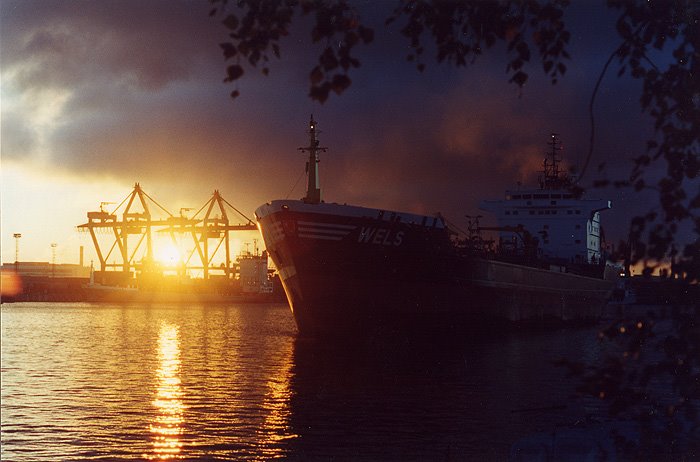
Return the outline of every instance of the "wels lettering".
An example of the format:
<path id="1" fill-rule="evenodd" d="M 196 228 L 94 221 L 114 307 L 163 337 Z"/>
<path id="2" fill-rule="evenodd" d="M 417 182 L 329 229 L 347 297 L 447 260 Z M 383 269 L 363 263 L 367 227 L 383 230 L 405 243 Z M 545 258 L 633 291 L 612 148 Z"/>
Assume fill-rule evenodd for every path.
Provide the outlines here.
<path id="1" fill-rule="evenodd" d="M 399 231 L 394 233 L 390 230 L 383 228 L 362 227 L 358 239 L 358 243 L 369 243 L 378 245 L 393 246 L 399 246 L 403 243 L 404 231 Z"/>

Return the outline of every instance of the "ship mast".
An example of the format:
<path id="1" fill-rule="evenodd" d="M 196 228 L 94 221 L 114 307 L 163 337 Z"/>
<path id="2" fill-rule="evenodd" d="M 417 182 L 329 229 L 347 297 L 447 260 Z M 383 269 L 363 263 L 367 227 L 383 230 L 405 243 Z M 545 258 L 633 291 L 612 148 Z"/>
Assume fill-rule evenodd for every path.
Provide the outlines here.
<path id="1" fill-rule="evenodd" d="M 543 165 L 543 177 L 540 177 L 540 183 L 541 189 L 560 189 L 566 182 L 566 178 L 560 176 L 559 164 L 562 160 L 561 151 L 563 151 L 563 146 L 561 145 L 561 141 L 556 133 L 552 133 L 550 140 L 547 144 L 551 147 L 551 151 L 547 154 L 551 159 L 545 158 Z"/>
<path id="2" fill-rule="evenodd" d="M 319 141 L 316 134 L 321 132 L 316 129 L 316 123 L 311 115 L 309 126 L 309 146 L 297 148 L 301 151 L 310 153 L 307 161 L 306 168 L 308 176 L 306 195 L 303 199 L 304 203 L 317 204 L 321 202 L 321 195 L 318 165 L 320 161 L 318 153 L 327 151 L 327 147 L 319 147 Z"/>

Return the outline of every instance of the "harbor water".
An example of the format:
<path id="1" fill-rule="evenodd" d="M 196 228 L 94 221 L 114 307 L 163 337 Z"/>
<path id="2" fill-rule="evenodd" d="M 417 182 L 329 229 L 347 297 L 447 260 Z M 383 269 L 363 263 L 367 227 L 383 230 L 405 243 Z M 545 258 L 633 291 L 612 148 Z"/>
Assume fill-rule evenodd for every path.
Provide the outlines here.
<path id="1" fill-rule="evenodd" d="M 601 413 L 598 402 L 572 399 L 576 384 L 554 361 L 562 358 L 595 360 L 600 353 L 595 327 L 552 330 L 546 332 L 470 333 L 455 339 L 396 339 L 371 345 L 324 346 L 298 336 L 287 304 L 195 305 L 138 305 L 18 303 L 1 305 L 2 343 L 1 449 L 3 461 L 84 460 L 270 460 L 507 460 L 511 444 L 530 434 L 565 428 L 588 415 Z"/>

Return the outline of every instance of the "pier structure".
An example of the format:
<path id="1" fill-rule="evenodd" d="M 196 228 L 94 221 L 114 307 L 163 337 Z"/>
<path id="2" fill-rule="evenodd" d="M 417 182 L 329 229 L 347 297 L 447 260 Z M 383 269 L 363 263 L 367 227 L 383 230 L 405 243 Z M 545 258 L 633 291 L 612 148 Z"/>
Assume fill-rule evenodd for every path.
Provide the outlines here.
<path id="1" fill-rule="evenodd" d="M 253 221 L 226 200 L 217 189 L 210 199 L 190 218 L 185 213 L 195 209 L 183 208 L 178 215 L 173 214 L 149 195 L 136 183 L 132 191 L 111 212 L 104 209 L 110 202 L 101 202 L 99 211 L 87 211 L 87 222 L 77 226 L 78 230 L 89 233 L 97 255 L 100 272 L 115 271 L 128 278 L 133 272 L 148 273 L 168 270 L 183 275 L 190 270 L 201 270 L 205 279 L 209 279 L 212 273 L 222 273 L 228 278 L 235 274 L 235 267 L 231 257 L 230 233 L 236 231 L 252 231 L 258 229 Z M 179 249 L 183 243 L 190 242 L 187 249 L 168 262 L 158 261 L 154 249 L 157 241 L 161 244 L 169 239 L 173 248 Z M 223 256 L 223 261 L 218 266 L 214 265 L 215 258 Z M 242 222 L 233 223 L 230 216 L 238 216 Z M 154 236 L 164 236 L 156 240 Z"/>

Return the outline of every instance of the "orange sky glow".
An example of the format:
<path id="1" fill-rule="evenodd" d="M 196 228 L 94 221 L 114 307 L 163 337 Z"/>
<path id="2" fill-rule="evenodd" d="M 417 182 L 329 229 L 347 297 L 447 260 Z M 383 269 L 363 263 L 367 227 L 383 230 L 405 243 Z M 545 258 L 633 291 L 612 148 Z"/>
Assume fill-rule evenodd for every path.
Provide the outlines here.
<path id="1" fill-rule="evenodd" d="M 137 183 L 175 215 L 182 208 L 200 208 L 216 190 L 250 218 L 256 207 L 269 200 L 304 196 L 304 158 L 296 149 L 306 143 L 306 124 L 311 113 L 319 123 L 321 144 L 330 148 L 321 161 L 321 188 L 327 201 L 431 214 L 439 211 L 453 222 L 466 226 L 464 215 L 477 213 L 480 200 L 500 197 L 518 183 L 534 186 L 550 132 L 558 132 L 564 143 L 566 164 L 580 165 L 588 148 L 589 120 L 587 109 L 591 89 L 614 33 L 614 17 L 601 16 L 603 9 L 577 4 L 571 9 L 572 59 L 565 78 L 553 87 L 533 64 L 531 81 L 521 90 L 507 81 L 501 51 L 496 50 L 464 69 L 433 63 L 421 74 L 401 54 L 407 45 L 397 30 L 383 26 L 391 2 L 358 3 L 359 14 L 365 14 L 377 33 L 374 43 L 361 53 L 362 67 L 351 72 L 352 87 L 322 105 L 308 98 L 308 76 L 320 50 L 302 27 L 295 28 L 282 46 L 282 59 L 271 62 L 269 77 L 250 69 L 236 85 L 242 95 L 233 102 L 228 96 L 234 87 L 224 84 L 225 64 L 218 44 L 226 39 L 226 28 L 208 14 L 210 5 L 181 1 L 108 1 L 80 3 L 42 0 L 4 1 L 0 5 L 1 92 L 0 188 L 2 263 L 15 262 L 15 233 L 20 233 L 21 261 L 51 261 L 55 242 L 56 263 L 78 263 L 80 245 L 85 248 L 85 264 L 97 260 L 90 237 L 75 230 L 103 202 L 120 202 Z M 593 167 L 605 160 L 607 178 L 624 177 L 632 166 L 629 160 L 645 150 L 645 141 L 652 133 L 649 120 L 640 114 L 636 84 L 612 77 L 604 79 L 596 105 L 598 126 Z M 612 201 L 614 211 L 602 218 L 607 234 L 614 240 L 625 236 L 630 217 L 649 202 L 643 195 L 610 189 L 591 192 Z M 243 249 L 256 234 L 233 236 Z M 610 25 L 610 37 L 600 32 L 602 23 Z"/>

